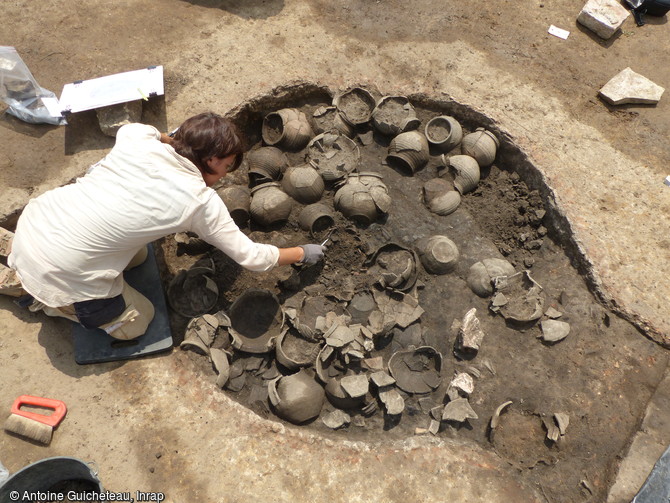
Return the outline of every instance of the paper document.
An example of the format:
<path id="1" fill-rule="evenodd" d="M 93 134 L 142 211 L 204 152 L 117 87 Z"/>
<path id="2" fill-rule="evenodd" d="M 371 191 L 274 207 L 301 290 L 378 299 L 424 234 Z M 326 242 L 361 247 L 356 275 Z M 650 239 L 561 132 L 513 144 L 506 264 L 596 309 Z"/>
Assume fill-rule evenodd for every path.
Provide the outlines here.
<path id="1" fill-rule="evenodd" d="M 64 86 L 60 99 L 61 111 L 73 113 L 141 99 L 148 99 L 149 96 L 164 95 L 163 66 L 154 66 L 144 69 L 116 74 L 98 78 L 71 83 Z"/>
<path id="2" fill-rule="evenodd" d="M 553 25 L 552 24 L 549 28 L 548 33 L 565 40 L 566 39 L 567 39 L 570 33 L 569 31 L 559 28 Z"/>

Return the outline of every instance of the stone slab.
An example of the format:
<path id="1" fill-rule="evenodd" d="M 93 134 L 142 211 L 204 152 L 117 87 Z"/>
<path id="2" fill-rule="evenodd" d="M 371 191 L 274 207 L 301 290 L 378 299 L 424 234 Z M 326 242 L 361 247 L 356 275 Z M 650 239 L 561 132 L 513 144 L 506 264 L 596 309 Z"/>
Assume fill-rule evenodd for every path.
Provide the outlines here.
<path id="1" fill-rule="evenodd" d="M 615 0 L 588 0 L 578 16 L 577 21 L 603 39 L 610 39 L 621 27 L 630 14 L 620 3 Z"/>
<path id="2" fill-rule="evenodd" d="M 627 67 L 609 81 L 600 89 L 599 94 L 603 99 L 613 105 L 630 104 L 656 104 L 661 98 L 665 89 L 643 76 L 635 72 L 629 67 Z"/>

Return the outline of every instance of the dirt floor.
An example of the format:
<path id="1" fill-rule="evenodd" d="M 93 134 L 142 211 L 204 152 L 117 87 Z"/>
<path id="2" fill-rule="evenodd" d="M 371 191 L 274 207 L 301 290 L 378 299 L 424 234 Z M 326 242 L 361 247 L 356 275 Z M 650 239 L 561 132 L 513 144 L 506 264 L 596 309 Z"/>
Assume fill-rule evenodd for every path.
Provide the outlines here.
<path id="1" fill-rule="evenodd" d="M 456 371 L 478 374 L 469 402 L 479 417 L 460 427 L 444 423 L 436 436 L 414 434 L 430 424 L 429 405 L 443 403 L 444 385 L 429 395 L 405 395 L 406 410 L 399 421 L 389 422 L 380 411 L 367 417 L 355 410 L 351 426 L 333 432 L 319 420 L 297 428 L 276 418 L 255 385 L 261 382 L 247 356 L 235 356 L 238 370 L 244 365 L 247 385 L 241 391 L 217 390 L 212 365 L 198 352 L 177 350 L 163 356 L 125 363 L 80 367 L 73 364 L 68 323 L 34 317 L 0 298 L 4 325 L 0 333 L 4 409 L 21 393 L 44 394 L 73 401 L 70 421 L 48 449 L 5 436 L 0 441 L 0 460 L 12 471 L 51 454 L 95 459 L 113 490 L 163 490 L 170 500 L 238 501 L 250 485 L 280 501 L 342 500 L 341 484 L 350 485 L 349 501 L 438 501 L 447 494 L 457 501 L 606 501 L 620 462 L 667 367 L 668 320 L 664 313 L 670 286 L 661 272 L 670 261 L 667 233 L 669 197 L 662 180 L 667 174 L 669 118 L 667 96 L 656 106 L 609 107 L 597 97 L 597 90 L 627 65 L 665 88 L 670 79 L 666 18 L 649 18 L 643 28 L 628 18 L 621 33 L 606 43 L 575 23 L 582 3 L 535 1 L 522 6 L 510 1 L 440 4 L 424 0 L 408 4 L 394 0 L 328 2 L 308 0 L 97 2 L 84 4 L 6 1 L 0 44 L 15 46 L 41 85 L 58 93 L 64 83 L 160 64 L 165 65 L 165 97 L 146 106 L 143 120 L 167 131 L 192 114 L 208 109 L 234 113 L 257 143 L 261 113 L 290 105 L 309 111 L 324 103 L 324 95 L 359 82 L 385 93 L 412 96 L 422 122 L 444 110 L 462 120 L 467 131 L 483 125 L 496 131 L 503 142 L 499 158 L 452 216 L 436 217 L 421 201 L 422 184 L 438 174 L 439 155 L 431 156 L 428 166 L 410 177 L 381 163 L 388 144 L 383 138 L 361 148 L 365 165 L 383 174 L 394 205 L 387 220 L 363 228 L 338 217 L 325 265 L 297 273 L 289 268 L 259 275 L 242 271 L 218 252 L 177 256 L 177 244 L 169 237 L 158 248 L 165 286 L 178 271 L 207 256 L 214 260 L 221 297 L 213 310 L 226 309 L 248 287 L 270 289 L 285 303 L 298 292 L 351 291 L 342 270 L 350 272 L 356 288 L 375 289 L 365 255 L 389 240 L 409 245 L 428 234 L 445 233 L 457 243 L 462 257 L 455 271 L 437 278 L 419 268 L 420 331 L 394 331 L 394 342 L 374 350 L 386 359 L 408 341 L 434 346 L 442 355 L 442 377 L 448 381 Z M 80 175 L 112 146 L 113 140 L 99 132 L 94 113 L 71 116 L 69 127 L 29 126 L 5 114 L 0 120 L 0 182 L 3 188 L 2 224 L 9 227 L 29 198 Z M 470 264 L 494 256 L 507 258 L 519 270 L 528 269 L 544 290 L 546 304 L 562 312 L 571 329 L 567 339 L 552 345 L 541 342 L 539 325 L 514 327 L 488 309 L 489 300 L 474 295 L 465 282 Z M 480 352 L 471 360 L 456 357 L 454 323 L 474 306 L 486 336 Z M 311 239 L 295 224 L 296 207 L 289 222 L 267 230 L 254 225 L 243 227 L 256 240 L 284 245 Z M 554 413 L 566 413 L 571 419 L 565 437 L 555 444 L 544 439 Z M 308 82 L 313 98 L 306 102 L 277 88 L 295 81 Z M 492 442 L 487 423 L 498 406 L 510 400 Z M 189 318 L 170 313 L 175 342 L 182 341 Z M 550 24 L 572 31 L 567 41 L 546 34 Z M 547 211 L 546 221 L 530 222 L 528 209 Z M 233 472 L 223 475 L 209 462 L 220 457 Z M 244 169 L 224 183 L 246 184 Z M 436 462 L 450 475 L 431 479 Z M 368 484 L 380 469 L 382 478 L 371 493 Z M 219 443 L 211 428 L 226 434 L 227 445 Z M 342 309 L 350 299 L 345 293 L 337 301 Z M 300 161 L 302 153 L 290 154 L 291 165 Z M 272 458 L 294 452 L 294 460 Z M 163 423 L 173 413 L 173 426 Z"/>

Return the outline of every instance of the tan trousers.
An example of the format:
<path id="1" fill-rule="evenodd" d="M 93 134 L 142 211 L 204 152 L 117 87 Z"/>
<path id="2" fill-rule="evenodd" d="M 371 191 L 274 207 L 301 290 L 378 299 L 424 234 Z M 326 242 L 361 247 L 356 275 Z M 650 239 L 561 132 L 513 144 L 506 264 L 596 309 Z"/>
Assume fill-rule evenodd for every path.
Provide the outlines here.
<path id="1" fill-rule="evenodd" d="M 100 327 L 112 337 L 123 340 L 134 339 L 144 334 L 155 315 L 155 310 L 152 302 L 124 281 L 122 293 L 126 308 L 119 316 L 110 322 Z M 26 294 L 14 270 L 0 263 L 0 294 L 16 297 L 19 297 Z M 73 304 L 56 308 L 47 306 L 37 300 L 28 308 L 33 312 L 42 311 L 49 316 L 66 318 L 78 323 Z M 13 234 L 0 227 L 0 255 L 9 254 Z M 131 260 L 125 270 L 135 267 L 143 263 L 148 255 L 148 249 L 145 245 Z"/>

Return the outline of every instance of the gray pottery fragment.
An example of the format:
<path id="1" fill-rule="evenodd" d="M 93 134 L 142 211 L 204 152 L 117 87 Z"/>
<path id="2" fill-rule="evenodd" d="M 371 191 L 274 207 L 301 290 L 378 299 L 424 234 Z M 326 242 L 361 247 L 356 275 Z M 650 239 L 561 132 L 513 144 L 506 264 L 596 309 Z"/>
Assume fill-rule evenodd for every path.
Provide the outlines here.
<path id="1" fill-rule="evenodd" d="M 482 128 L 478 128 L 475 132 L 465 135 L 462 140 L 461 145 L 461 149 L 463 154 L 473 157 L 481 167 L 485 167 L 489 166 L 494 162 L 499 144 L 498 139 L 489 131 Z"/>
<path id="2" fill-rule="evenodd" d="M 417 249 L 420 260 L 426 271 L 432 274 L 445 274 L 453 270 L 456 266 L 459 256 L 458 246 L 446 236 L 440 235 L 434 235 L 429 237 L 420 239 L 416 244 Z"/>
<path id="3" fill-rule="evenodd" d="M 381 388 L 395 384 L 396 380 L 384 371 L 378 371 L 370 374 L 370 380 L 379 388 Z"/>
<path id="4" fill-rule="evenodd" d="M 384 405 L 388 415 L 399 415 L 404 411 L 405 407 L 405 402 L 403 398 L 396 389 L 391 388 L 386 390 L 379 390 L 379 398 Z"/>
<path id="5" fill-rule="evenodd" d="M 436 419 L 431 419 L 430 424 L 428 430 L 432 435 L 436 435 L 439 431 L 440 427 L 440 421 L 434 420 Z"/>
<path id="6" fill-rule="evenodd" d="M 407 293 L 403 295 L 390 297 L 385 291 L 380 291 L 374 290 L 373 295 L 378 306 L 380 315 L 379 325 L 380 331 L 371 330 L 375 333 L 380 333 L 388 331 L 396 325 L 400 327 L 405 328 L 420 318 L 424 311 L 418 303 L 418 297 L 413 293 Z M 370 316 L 370 321 L 376 316 L 374 311 Z"/>
<path id="7" fill-rule="evenodd" d="M 208 312 L 214 307 L 218 299 L 219 292 L 216 284 L 210 276 L 214 274 L 214 269 L 209 267 L 197 267 L 180 271 L 169 284 L 167 295 L 170 306 L 178 313 L 188 318 L 196 317 Z"/>
<path id="8" fill-rule="evenodd" d="M 445 153 L 453 149 L 461 142 L 463 135 L 462 128 L 459 122 L 454 117 L 444 115 L 435 117 L 428 121 L 425 128 L 425 135 L 429 143 L 439 151 Z"/>
<path id="9" fill-rule="evenodd" d="M 296 151 L 300 150 L 306 146 L 313 134 L 311 127 L 304 113 L 296 109 L 287 108 L 267 114 L 264 118 L 262 126 L 262 135 L 264 143 L 270 146 L 275 146 L 292 151 Z"/>
<path id="10" fill-rule="evenodd" d="M 295 424 L 303 423 L 318 416 L 324 403 L 325 396 L 323 388 L 314 380 L 314 375 L 304 369 L 295 374 L 278 378 L 268 383 L 268 393 L 270 401 L 275 411 L 278 416 Z"/>
<path id="11" fill-rule="evenodd" d="M 477 415 L 470 405 L 466 398 L 460 398 L 449 402 L 445 405 L 442 416 L 442 420 L 458 422 L 462 423 L 469 419 L 478 419 Z"/>
<path id="12" fill-rule="evenodd" d="M 471 266 L 467 278 L 467 282 L 473 292 L 482 297 L 487 297 L 493 293 L 493 281 L 496 277 L 503 276 L 509 276 L 514 274 L 515 270 L 511 263 L 505 259 L 493 258 L 489 258 L 476 263 Z"/>
<path id="13" fill-rule="evenodd" d="M 336 377 L 330 379 L 324 386 L 325 393 L 328 400 L 331 404 L 338 408 L 347 410 L 354 409 L 359 409 L 365 405 L 365 395 L 356 397 L 350 396 L 341 385 L 341 378 Z"/>
<path id="14" fill-rule="evenodd" d="M 333 105 L 337 108 L 345 122 L 353 126 L 361 125 L 368 122 L 376 105 L 376 101 L 370 92 L 363 88 L 359 87 L 354 87 L 335 95 L 333 101 Z"/>
<path id="15" fill-rule="evenodd" d="M 556 320 L 544 320 L 540 322 L 542 332 L 541 339 L 547 342 L 557 342 L 563 340 L 570 333 L 570 326 L 568 323 Z"/>
<path id="16" fill-rule="evenodd" d="M 499 419 L 504 409 L 513 403 L 512 401 L 507 401 L 497 407 L 490 421 L 489 436 L 489 441 L 493 442 L 495 431 L 499 423 Z"/>
<path id="17" fill-rule="evenodd" d="M 553 307 L 549 307 L 545 312 L 544 314 L 549 318 L 554 319 L 559 318 L 564 314 Z"/>
<path id="18" fill-rule="evenodd" d="M 192 348 L 196 348 L 206 355 L 210 354 L 210 348 L 215 338 L 219 324 L 217 318 L 211 315 L 204 315 L 190 320 L 186 328 L 185 334 L 185 338 L 180 345 L 181 349 Z"/>
<path id="19" fill-rule="evenodd" d="M 340 380 L 340 384 L 346 393 L 353 398 L 362 397 L 366 395 L 369 389 L 369 382 L 367 376 L 364 374 L 356 374 L 354 375 L 349 375 L 344 377 Z"/>
<path id="20" fill-rule="evenodd" d="M 559 429 L 552 419 L 547 418 L 543 416 L 542 421 L 547 431 L 547 439 L 553 442 L 557 442 L 560 437 L 560 431 Z"/>
<path id="21" fill-rule="evenodd" d="M 373 125 L 376 130 L 385 135 L 394 136 L 406 131 L 414 130 L 421 124 L 416 115 L 414 108 L 406 97 L 402 96 L 384 96 L 378 101 L 376 106 L 371 115 L 371 120 Z"/>
<path id="22" fill-rule="evenodd" d="M 450 383 L 449 387 L 455 388 L 461 391 L 466 395 L 472 394 L 474 387 L 474 383 L 473 379 L 469 374 L 465 373 L 458 373 Z"/>
<path id="23" fill-rule="evenodd" d="M 326 414 L 322 417 L 322 422 L 328 427 L 335 430 L 349 425 L 351 421 L 350 415 L 339 409 L 333 411 Z"/>
<path id="24" fill-rule="evenodd" d="M 438 351 L 428 345 L 416 348 L 412 348 L 394 353 L 391 357 L 388 364 L 391 375 L 396 380 L 396 384 L 399 388 L 408 393 L 417 394 L 429 393 L 438 388 L 441 381 L 440 373 L 442 364 L 442 356 Z"/>
<path id="25" fill-rule="evenodd" d="M 494 283 L 494 288 L 496 292 L 502 292 L 509 301 L 504 305 L 499 307 L 498 310 L 506 320 L 510 320 L 518 322 L 527 322 L 537 320 L 542 316 L 544 306 L 545 296 L 541 286 L 535 282 L 528 271 L 524 271 L 508 276 L 495 278 Z"/>
<path id="26" fill-rule="evenodd" d="M 210 358 L 214 367 L 218 374 L 216 381 L 216 384 L 219 388 L 223 388 L 227 383 L 229 378 L 230 372 L 229 362 L 227 353 L 221 349 L 215 348 L 211 348 L 210 353 Z"/>
<path id="27" fill-rule="evenodd" d="M 645 77 L 633 71 L 631 68 L 627 67 L 614 77 L 600 89 L 599 94 L 604 100 L 613 105 L 630 104 L 656 104 L 664 93 L 664 89 Z"/>
<path id="28" fill-rule="evenodd" d="M 260 289 L 248 289 L 233 302 L 229 311 L 231 323 L 229 331 L 231 335 L 233 347 L 239 350 L 251 353 L 265 353 L 273 350 L 278 336 L 282 334 L 285 329 L 284 324 L 284 313 L 276 296 L 268 290 Z"/>
<path id="29" fill-rule="evenodd" d="M 354 331 L 347 326 L 339 325 L 335 326 L 334 330 L 326 335 L 326 344 L 335 348 L 340 348 L 351 342 L 355 339 L 355 335 Z"/>
<path id="30" fill-rule="evenodd" d="M 366 324 L 370 313 L 376 309 L 377 307 L 376 303 L 371 293 L 366 291 L 355 293 L 347 307 L 347 312 L 350 314 L 352 323 Z"/>
<path id="31" fill-rule="evenodd" d="M 362 368 L 376 372 L 380 371 L 384 369 L 383 357 L 379 356 L 380 357 L 367 358 L 361 361 Z"/>

